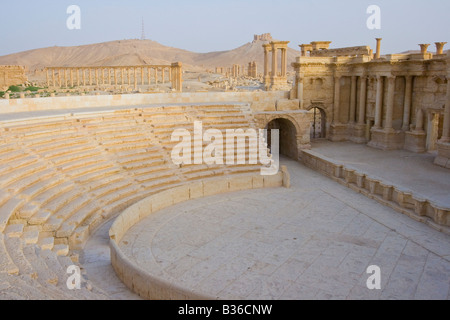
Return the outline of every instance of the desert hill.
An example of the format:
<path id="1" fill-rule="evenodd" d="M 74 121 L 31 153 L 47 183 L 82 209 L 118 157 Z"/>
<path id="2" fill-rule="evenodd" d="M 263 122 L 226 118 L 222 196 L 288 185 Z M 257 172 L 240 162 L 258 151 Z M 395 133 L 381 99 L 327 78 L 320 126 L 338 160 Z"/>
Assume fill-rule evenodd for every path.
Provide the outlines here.
<path id="1" fill-rule="evenodd" d="M 232 50 L 206 53 L 197 53 L 181 49 L 165 46 L 157 42 L 149 40 L 122 40 L 116 41 L 72 47 L 51 47 L 26 51 L 8 55 L 0 56 L 0 65 L 18 65 L 25 66 L 30 72 L 50 66 L 66 67 L 75 66 L 120 66 L 150 64 L 168 64 L 178 61 L 183 63 L 186 70 L 198 71 L 202 69 L 220 67 L 229 67 L 234 64 L 245 65 L 252 61 L 257 61 L 259 70 L 263 71 L 264 55 L 262 45 L 269 41 L 257 40 Z M 300 55 L 300 52 L 293 49 L 288 49 L 288 65 L 295 61 L 295 57 Z"/>

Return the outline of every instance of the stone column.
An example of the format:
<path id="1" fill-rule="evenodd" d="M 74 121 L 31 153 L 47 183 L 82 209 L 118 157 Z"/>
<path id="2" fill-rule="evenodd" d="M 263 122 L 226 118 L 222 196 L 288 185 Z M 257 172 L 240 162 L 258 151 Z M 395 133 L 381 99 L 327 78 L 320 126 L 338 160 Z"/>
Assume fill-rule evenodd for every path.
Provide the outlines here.
<path id="1" fill-rule="evenodd" d="M 48 69 L 45 69 L 46 75 L 47 87 L 50 87 L 49 75 L 48 74 Z"/>
<path id="2" fill-rule="evenodd" d="M 92 72 L 91 68 L 88 69 L 89 75 L 89 85 L 91 86 L 93 85 Z"/>
<path id="3" fill-rule="evenodd" d="M 383 93 L 383 77 L 379 76 L 377 76 L 377 90 L 376 97 L 375 118 L 375 122 L 374 126 L 375 128 L 379 128 L 381 127 L 382 113 Z"/>
<path id="4" fill-rule="evenodd" d="M 166 83 L 165 82 L 165 72 L 166 68 L 162 68 L 162 84 Z"/>
<path id="5" fill-rule="evenodd" d="M 278 50 L 274 45 L 272 48 L 272 78 L 277 77 L 278 73 Z"/>
<path id="6" fill-rule="evenodd" d="M 117 68 L 113 68 L 114 76 L 114 83 L 116 87 L 118 85 L 117 72 Z"/>
<path id="7" fill-rule="evenodd" d="M 147 75 L 148 81 L 148 85 L 151 85 L 151 68 L 147 68 Z"/>
<path id="8" fill-rule="evenodd" d="M 80 85 L 80 77 L 79 70 L 80 72 L 79 68 L 76 69 L 77 81 L 77 87 L 81 86 Z"/>
<path id="9" fill-rule="evenodd" d="M 444 47 L 446 43 L 447 45 L 447 42 L 435 42 L 436 48 L 436 54 L 439 55 L 443 55 L 444 53 Z"/>
<path id="10" fill-rule="evenodd" d="M 58 83 L 59 87 L 62 87 L 61 73 L 61 69 L 59 67 L 58 70 Z"/>
<path id="11" fill-rule="evenodd" d="M 128 86 L 131 86 L 131 68 L 128 68 L 127 72 L 128 74 L 127 73 L 128 77 Z"/>
<path id="12" fill-rule="evenodd" d="M 422 54 L 426 54 L 429 46 L 431 45 L 429 44 L 419 44 L 420 48 L 421 48 L 421 52 Z"/>
<path id="13" fill-rule="evenodd" d="M 287 73 L 287 50 L 285 49 L 281 49 L 282 58 L 281 62 L 282 66 L 281 66 L 282 68 L 281 73 L 282 77 L 285 77 Z"/>
<path id="14" fill-rule="evenodd" d="M 424 113 L 422 109 L 423 108 L 419 108 L 416 113 L 416 124 L 415 131 L 421 132 L 425 131 L 423 130 L 424 124 Z"/>
<path id="15" fill-rule="evenodd" d="M 297 97 L 300 101 L 300 109 L 303 109 L 304 107 L 304 100 L 303 102 L 304 96 L 304 85 L 303 78 L 299 76 L 298 82 L 298 86 L 297 91 L 298 95 Z"/>
<path id="16" fill-rule="evenodd" d="M 365 123 L 366 109 L 367 86 L 367 77 L 362 75 L 361 79 L 361 83 L 359 107 L 358 124 L 360 125 L 364 125 Z"/>
<path id="17" fill-rule="evenodd" d="M 339 118 L 340 112 L 340 81 L 341 77 L 339 76 L 335 76 L 334 78 L 335 84 L 334 95 L 333 122 L 335 124 L 340 124 L 340 116 Z"/>
<path id="18" fill-rule="evenodd" d="M 446 77 L 448 78 L 447 89 L 446 101 L 444 113 L 443 133 L 440 141 L 444 143 L 450 143 L 450 77 Z"/>
<path id="19" fill-rule="evenodd" d="M 134 89 L 137 90 L 137 69 L 135 66 L 134 71 Z"/>
<path id="20" fill-rule="evenodd" d="M 352 76 L 351 79 L 351 88 L 350 107 L 349 123 L 353 124 L 355 123 L 356 111 L 356 96 L 357 82 L 357 78 L 356 76 Z"/>
<path id="21" fill-rule="evenodd" d="M 381 55 L 381 44 L 382 38 L 376 38 L 377 43 L 376 48 L 375 60 L 376 59 L 380 59 Z"/>
<path id="22" fill-rule="evenodd" d="M 141 67 L 141 85 L 144 85 L 144 67 Z"/>
<path id="23" fill-rule="evenodd" d="M 111 79 L 111 69 L 109 68 L 107 68 L 108 76 L 108 84 L 111 85 L 112 84 Z"/>
<path id="24" fill-rule="evenodd" d="M 155 79 L 155 84 L 158 84 L 158 68 L 153 69 L 155 70 L 155 75 L 154 73 Z"/>
<path id="25" fill-rule="evenodd" d="M 411 112 L 412 102 L 412 89 L 413 77 L 411 76 L 407 76 L 405 77 L 406 81 L 405 88 L 404 109 L 403 121 L 402 130 L 405 131 L 409 131 L 410 127 Z"/>
<path id="26" fill-rule="evenodd" d="M 123 86 L 125 83 L 125 69 L 123 68 L 121 68 L 121 85 Z"/>
<path id="27" fill-rule="evenodd" d="M 393 113 L 394 105 L 395 89 L 395 85 L 396 77 L 395 76 L 392 76 L 388 77 L 388 88 L 387 105 L 386 116 L 386 120 L 384 128 L 386 130 L 392 130 L 393 128 Z"/>
<path id="28" fill-rule="evenodd" d="M 95 71 L 95 80 L 97 87 L 99 85 L 99 81 L 98 68 L 96 68 Z"/>
<path id="29" fill-rule="evenodd" d="M 265 78 L 269 76 L 269 56 L 268 58 L 269 50 L 269 45 L 263 45 L 264 51 L 264 76 Z"/>
<path id="30" fill-rule="evenodd" d="M 105 85 L 105 78 L 104 73 L 105 69 L 104 68 L 100 68 L 101 76 L 101 84 L 104 85 Z"/>
<path id="31" fill-rule="evenodd" d="M 70 69 L 70 79 L 71 87 L 75 86 L 74 85 L 73 73 L 73 69 Z"/>
<path id="32" fill-rule="evenodd" d="M 52 81 L 53 87 L 56 87 L 55 71 L 53 68 L 52 68 Z"/>
<path id="33" fill-rule="evenodd" d="M 66 89 L 68 86 L 68 80 L 67 69 L 64 69 L 64 82 Z"/>

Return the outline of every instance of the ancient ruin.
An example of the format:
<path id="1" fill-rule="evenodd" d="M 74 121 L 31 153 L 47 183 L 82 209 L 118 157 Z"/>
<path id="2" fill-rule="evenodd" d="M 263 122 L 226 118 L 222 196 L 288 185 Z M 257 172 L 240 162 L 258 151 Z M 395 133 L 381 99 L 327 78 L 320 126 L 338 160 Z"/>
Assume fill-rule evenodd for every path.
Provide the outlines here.
<path id="1" fill-rule="evenodd" d="M 182 92 L 182 64 L 177 62 L 169 66 L 159 65 L 128 66 L 126 67 L 109 67 L 105 66 L 99 67 L 49 67 L 44 70 L 46 77 L 47 86 L 51 88 L 61 87 L 100 86 L 109 85 L 134 87 L 134 90 L 137 90 L 138 86 L 170 82 L 172 83 L 172 88 L 178 92 Z"/>
<path id="2" fill-rule="evenodd" d="M 0 101 L 0 299 L 293 299 L 449 299 L 450 213 L 450 56 L 444 53 L 445 42 L 436 42 L 436 54 L 429 52 L 429 44 L 420 44 L 420 53 L 382 54 L 382 39 L 377 37 L 375 53 L 368 45 L 333 49 L 329 40 L 300 45 L 300 55 L 292 65 L 296 75 L 288 74 L 288 41 L 274 41 L 269 33 L 253 37 L 264 58 L 264 73 L 261 79 L 253 57 L 247 65 L 235 64 L 199 72 L 183 73 L 184 64 L 82 67 L 47 67 L 43 75 L 48 97 L 5 96 Z M 367 288 L 368 266 L 378 265 L 383 271 L 382 290 Z M 202 81 L 225 85 L 225 90 L 184 92 L 183 85 L 190 76 L 189 85 L 203 85 Z M 170 83 L 173 89 L 163 93 L 138 93 L 139 87 Z M 251 150 L 258 133 L 258 158 L 268 158 L 268 164 L 255 163 Z M 243 78 L 258 84 L 253 90 L 237 89 Z M 178 163 L 173 160 L 176 145 L 184 152 L 178 155 L 191 161 Z M 17 84 L 24 84 L 23 68 L 9 67 L 18 73 Z M 87 94 L 69 95 L 71 87 L 86 89 Z M 217 137 L 231 132 L 237 134 L 221 142 Z M 226 142 L 236 154 L 222 152 Z M 127 88 L 132 94 L 105 90 Z M 261 174 L 267 168 L 276 169 L 272 174 Z M 15 84 L 13 75 L 1 78 Z M 55 96 L 57 89 L 65 95 Z"/>
<path id="3" fill-rule="evenodd" d="M 21 66 L 0 66 L 0 89 L 4 89 L 5 90 L 9 87 L 14 85 L 18 85 L 26 83 L 28 80 L 25 74 L 25 68 Z"/>
<path id="4" fill-rule="evenodd" d="M 447 56 L 442 54 L 443 43 L 436 44 L 438 54 L 434 55 L 426 50 L 429 45 L 420 44 L 421 53 L 380 55 L 381 39 L 377 39 L 377 49 L 374 55 L 369 46 L 333 49 L 329 49 L 330 42 L 314 42 L 310 45 L 301 45 L 302 54 L 294 65 L 296 73 L 294 96 L 299 99 L 301 109 L 310 110 L 316 107 L 328 124 L 323 129 L 326 137 L 333 141 L 351 141 L 359 143 L 366 143 L 370 146 L 385 150 L 404 149 L 419 153 L 437 150 L 439 154 L 435 163 L 448 167 L 449 105 L 450 90 L 448 86 L 449 60 Z"/>

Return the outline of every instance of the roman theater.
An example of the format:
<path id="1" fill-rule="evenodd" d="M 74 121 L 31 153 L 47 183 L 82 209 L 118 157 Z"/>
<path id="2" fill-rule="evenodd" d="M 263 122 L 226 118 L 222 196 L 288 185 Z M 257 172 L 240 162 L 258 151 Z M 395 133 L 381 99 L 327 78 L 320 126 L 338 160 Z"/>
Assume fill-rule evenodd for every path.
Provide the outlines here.
<path id="1" fill-rule="evenodd" d="M 36 87 L 46 88 L 33 94 L 6 90 L 0 100 L 0 299 L 126 300 L 130 299 L 171 300 L 434 299 L 450 300 L 450 56 L 444 50 L 445 43 L 420 44 L 417 51 L 400 54 L 381 53 L 382 39 L 373 40 L 376 49 L 366 46 L 334 48 L 328 40 L 299 45 L 299 56 L 293 57 L 286 41 L 278 41 L 266 34 L 255 36 L 254 43 L 263 60 L 216 67 L 200 74 L 189 71 L 183 60 L 165 64 L 46 66 L 34 72 Z M 184 130 L 202 139 L 188 147 L 192 154 L 206 152 L 211 142 L 203 136 L 208 129 L 220 134 L 233 129 L 252 130 L 266 129 L 267 136 L 258 155 L 270 157 L 278 170 L 273 174 L 261 175 L 262 164 L 251 162 L 250 141 L 236 139 L 236 148 L 245 152 L 245 163 L 229 161 L 222 163 L 198 162 L 174 164 L 172 150 L 181 141 L 173 139 L 175 130 Z M 32 82 L 23 66 L 0 66 L 0 89 Z M 369 266 L 377 266 L 381 271 L 380 289 L 368 288 Z M 203 132 L 194 132 L 195 122 L 202 122 Z M 279 133 L 279 143 L 272 138 L 274 131 Z"/>

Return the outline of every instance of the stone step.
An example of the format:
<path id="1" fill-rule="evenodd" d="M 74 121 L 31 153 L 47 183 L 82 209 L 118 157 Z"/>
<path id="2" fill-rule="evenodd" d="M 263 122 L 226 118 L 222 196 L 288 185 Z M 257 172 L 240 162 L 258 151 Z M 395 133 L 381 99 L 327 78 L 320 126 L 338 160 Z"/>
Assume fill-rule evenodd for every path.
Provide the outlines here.
<path id="1" fill-rule="evenodd" d="M 107 169 L 110 169 L 115 167 L 114 163 L 107 161 L 104 159 L 99 158 L 97 161 L 92 160 L 92 163 L 91 161 L 84 166 L 80 166 L 80 168 L 75 169 L 68 171 L 64 173 L 72 179 L 80 179 L 84 176 L 87 175 Z"/>
<path id="2" fill-rule="evenodd" d="M 39 252 L 40 256 L 51 271 L 56 274 L 59 280 L 57 287 L 61 290 L 65 291 L 72 299 L 81 300 L 90 300 L 103 299 L 107 297 L 104 294 L 91 292 L 85 289 L 85 279 L 81 278 L 82 285 L 80 290 L 69 290 L 67 287 L 67 281 L 72 274 L 67 273 L 68 267 L 75 264 L 67 257 L 59 257 L 53 252 L 49 250 Z M 66 261 L 64 265 L 60 261 Z M 62 260 L 61 258 L 68 259 L 66 260 Z"/>
<path id="3" fill-rule="evenodd" d="M 15 197 L 13 197 L 1 207 L 0 208 L 0 232 L 4 231 L 11 217 L 13 217 L 16 211 L 22 207 L 26 200 Z"/>
<path id="4" fill-rule="evenodd" d="M 73 150 L 74 152 L 87 145 L 91 145 L 91 143 L 87 137 L 78 137 L 73 138 L 69 137 L 63 140 L 59 141 L 51 141 L 47 143 L 32 147 L 34 151 L 41 154 L 44 158 L 49 159 L 56 157 Z"/>
<path id="5" fill-rule="evenodd" d="M 140 161 L 140 162 L 137 161 L 129 164 L 123 165 L 123 169 L 129 171 L 146 168 L 156 167 L 165 165 L 166 161 L 160 158 L 156 158 L 158 159 Z"/>
<path id="6" fill-rule="evenodd" d="M 120 171 L 121 171 L 119 167 L 116 167 L 112 166 L 114 167 L 109 167 L 105 169 L 100 170 L 81 176 L 74 179 L 74 182 L 81 185 L 89 187 L 89 184 L 94 184 L 98 182 L 99 181 L 101 181 L 109 179 L 113 179 L 113 177 L 119 177 L 120 175 Z"/>
<path id="7" fill-rule="evenodd" d="M 29 220 L 28 222 L 29 224 L 34 226 L 39 225 L 44 225 L 52 215 L 52 214 L 50 211 L 46 210 L 37 210 Z"/>
<path id="8" fill-rule="evenodd" d="M 123 165 L 129 164 L 142 161 L 149 161 L 157 159 L 161 159 L 162 157 L 161 153 L 159 149 L 156 149 L 152 151 L 147 151 L 144 153 L 139 154 L 126 157 L 122 157 L 118 158 L 117 162 Z"/>
<path id="9" fill-rule="evenodd" d="M 0 274 L 5 273 L 13 275 L 15 275 L 19 274 L 19 268 L 15 265 L 6 248 L 4 240 L 4 236 L 1 232 L 0 235 Z"/>
<path id="10" fill-rule="evenodd" d="M 20 160 L 30 156 L 30 155 L 22 150 L 18 149 L 16 149 L 9 152 L 1 154 L 0 159 L 0 163 L 4 164 L 6 163 L 10 163 L 14 164 L 14 161 Z"/>
<path id="11" fill-rule="evenodd" d="M 81 161 L 87 158 L 99 156 L 102 154 L 102 151 L 91 146 L 84 145 L 76 150 L 72 150 L 68 149 L 66 152 L 62 152 L 58 155 L 49 160 L 56 166 L 60 166 L 74 161 Z"/>
<path id="12" fill-rule="evenodd" d="M 125 198 L 134 193 L 135 193 L 139 192 L 141 187 L 136 185 L 131 185 L 123 189 L 118 190 L 117 192 L 111 193 L 101 198 L 97 199 L 102 206 L 108 205 L 109 204 L 113 202 L 119 201 L 121 199 Z"/>
<path id="13" fill-rule="evenodd" d="M 55 245 L 52 251 L 56 253 L 59 256 L 68 256 L 69 252 L 69 246 L 65 244 L 58 244 L 60 245 Z"/>
<path id="14" fill-rule="evenodd" d="M 35 197 L 31 200 L 32 204 L 34 204 L 40 207 L 41 207 L 47 204 L 57 198 L 63 194 L 68 192 L 74 188 L 76 186 L 70 181 L 67 182 L 59 183 L 45 191 L 40 193 L 39 195 Z"/>
<path id="15" fill-rule="evenodd" d="M 58 212 L 71 201 L 80 197 L 83 196 L 84 192 L 85 191 L 81 188 L 77 187 L 67 192 L 66 192 L 62 194 L 42 207 L 42 209 L 49 211 L 55 214 Z"/>
<path id="16" fill-rule="evenodd" d="M 111 184 L 118 183 L 119 181 L 124 179 L 124 177 L 119 174 L 111 174 L 113 175 L 104 176 L 92 181 L 83 184 L 83 187 L 91 193 L 91 194 L 96 192 L 96 191 L 105 187 L 106 187 Z"/>
<path id="17" fill-rule="evenodd" d="M 42 259 L 38 255 L 37 250 L 35 245 L 25 245 L 23 249 L 24 255 L 28 262 L 33 268 L 33 273 L 38 274 L 36 279 L 43 287 L 47 287 L 51 285 L 52 287 L 56 287 L 59 280 L 56 274 L 51 271 Z"/>
<path id="18" fill-rule="evenodd" d="M 22 224 L 12 224 L 7 226 L 4 232 L 8 238 L 20 238 L 22 235 L 24 231 L 24 225 Z"/>
<path id="19" fill-rule="evenodd" d="M 132 144 L 128 144 L 109 146 L 108 146 L 104 149 L 109 152 L 115 153 L 139 149 L 146 149 L 152 147 L 155 143 L 151 141 L 143 141 L 145 142 L 141 142 Z"/>
<path id="20" fill-rule="evenodd" d="M 41 194 L 42 193 L 58 185 L 62 184 L 66 180 L 64 176 L 59 173 L 55 171 L 53 171 L 54 173 L 55 174 L 46 180 L 44 179 L 40 179 L 41 181 L 21 191 L 21 195 L 28 199 L 34 198 Z"/>
<path id="21" fill-rule="evenodd" d="M 19 274 L 31 275 L 34 272 L 32 267 L 24 255 L 23 250 L 22 240 L 19 238 L 5 238 L 4 240 L 6 249 L 13 262 L 19 270 Z"/>
<path id="22" fill-rule="evenodd" d="M 61 147 L 59 146 L 67 144 L 67 141 L 78 141 L 78 139 L 86 139 L 86 135 L 81 132 L 77 131 L 77 132 L 56 135 L 44 137 L 29 138 L 23 141 L 28 147 L 34 150 L 39 150 L 42 152 L 49 151 Z"/>
<path id="23" fill-rule="evenodd" d="M 95 198 L 100 198 L 105 196 L 113 192 L 118 191 L 127 187 L 131 185 L 132 183 L 131 181 L 125 180 L 120 180 L 109 184 L 92 192 L 91 196 Z"/>
<path id="24" fill-rule="evenodd" d="M 68 203 L 60 210 L 54 214 L 55 217 L 59 219 L 66 220 L 70 218 L 73 214 L 80 210 L 81 210 L 91 202 L 94 201 L 91 196 L 87 194 L 83 194 Z"/>
<path id="25" fill-rule="evenodd" d="M 4 172 L 0 177 L 0 186 L 1 186 L 5 187 L 18 180 L 23 179 L 31 175 L 34 175 L 39 173 L 47 169 L 47 165 L 34 161 L 36 163 L 31 163 L 23 167 L 22 166 L 14 167 L 16 168 L 8 173 Z"/>
<path id="26" fill-rule="evenodd" d="M 147 143 L 150 148 L 152 145 L 151 137 L 146 136 L 142 135 L 135 135 L 137 136 L 132 137 L 116 139 L 112 139 L 104 140 L 101 143 L 102 146 L 107 147 L 111 147 L 124 144 L 131 145 Z"/>
<path id="27" fill-rule="evenodd" d="M 48 169 L 46 169 L 42 171 L 35 175 L 32 175 L 22 179 L 16 181 L 6 187 L 10 193 L 15 194 L 21 193 L 21 192 L 27 189 L 32 187 L 37 184 L 41 181 L 45 181 L 54 177 L 58 173 L 52 168 Z M 21 195 L 21 197 L 28 198 L 29 200 L 29 196 L 22 194 Z"/>

